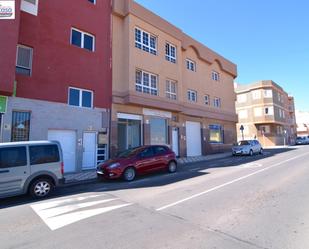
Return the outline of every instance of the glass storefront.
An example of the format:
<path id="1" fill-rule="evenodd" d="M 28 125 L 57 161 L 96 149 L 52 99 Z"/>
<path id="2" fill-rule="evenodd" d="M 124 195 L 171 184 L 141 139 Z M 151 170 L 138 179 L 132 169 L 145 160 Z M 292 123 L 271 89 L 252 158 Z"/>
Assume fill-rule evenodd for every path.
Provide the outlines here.
<path id="1" fill-rule="evenodd" d="M 121 151 L 131 148 L 133 148 L 141 145 L 141 120 L 135 120 L 118 118 L 118 150 Z"/>
<path id="2" fill-rule="evenodd" d="M 221 125 L 209 125 L 209 136 L 210 134 L 209 141 L 211 143 L 223 143 L 223 130 Z"/>
<path id="3" fill-rule="evenodd" d="M 164 144 L 164 145 L 168 143 L 167 134 L 168 134 L 167 129 L 167 120 L 163 118 L 153 117 L 150 120 L 150 138 L 151 144 Z"/>

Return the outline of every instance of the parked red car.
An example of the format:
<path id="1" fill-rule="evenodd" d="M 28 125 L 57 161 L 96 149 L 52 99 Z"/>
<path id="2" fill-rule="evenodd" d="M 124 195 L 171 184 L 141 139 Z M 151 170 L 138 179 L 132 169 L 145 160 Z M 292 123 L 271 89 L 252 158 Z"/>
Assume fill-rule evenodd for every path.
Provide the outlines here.
<path id="1" fill-rule="evenodd" d="M 150 173 L 156 171 L 166 169 L 168 172 L 173 173 L 177 170 L 177 166 L 176 155 L 171 149 L 166 146 L 160 145 L 151 145 L 147 146 L 142 146 L 127 150 L 121 153 L 114 159 L 109 160 L 105 162 L 97 167 L 97 175 L 99 179 L 105 178 L 106 179 L 113 179 L 122 177 L 125 181 L 131 181 L 135 179 L 136 175 L 141 175 Z"/>

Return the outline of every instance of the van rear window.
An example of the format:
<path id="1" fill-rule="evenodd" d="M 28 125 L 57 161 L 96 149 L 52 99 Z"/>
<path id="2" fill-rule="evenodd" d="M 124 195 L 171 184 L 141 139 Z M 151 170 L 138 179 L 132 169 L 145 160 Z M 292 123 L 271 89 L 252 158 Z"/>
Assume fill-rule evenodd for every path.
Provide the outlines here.
<path id="1" fill-rule="evenodd" d="M 0 168 L 9 168 L 13 167 L 26 166 L 27 164 L 27 158 L 26 151 L 26 147 L 10 147 L 6 148 L 0 148 Z"/>
<path id="2" fill-rule="evenodd" d="M 31 146 L 29 147 L 30 153 L 30 163 L 31 165 L 40 164 L 51 163 L 55 162 L 59 162 L 60 159 L 58 147 L 57 145 L 37 145 L 35 146 Z"/>

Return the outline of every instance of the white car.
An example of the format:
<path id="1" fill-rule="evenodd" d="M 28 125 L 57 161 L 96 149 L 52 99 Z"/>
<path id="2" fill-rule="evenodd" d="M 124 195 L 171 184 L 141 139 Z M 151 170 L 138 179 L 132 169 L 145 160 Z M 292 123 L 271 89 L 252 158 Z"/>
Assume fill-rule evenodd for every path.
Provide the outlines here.
<path id="1" fill-rule="evenodd" d="M 240 155 L 248 155 L 252 156 L 255 154 L 261 154 L 263 153 L 263 149 L 261 145 L 258 140 L 243 140 L 236 143 L 232 148 L 232 152 L 233 156 Z"/>

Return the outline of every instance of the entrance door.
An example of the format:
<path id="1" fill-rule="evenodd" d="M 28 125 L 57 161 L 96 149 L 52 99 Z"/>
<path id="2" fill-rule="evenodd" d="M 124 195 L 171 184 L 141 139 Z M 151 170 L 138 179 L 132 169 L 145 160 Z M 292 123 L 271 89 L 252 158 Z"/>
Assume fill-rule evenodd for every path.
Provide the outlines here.
<path id="1" fill-rule="evenodd" d="M 177 127 L 173 127 L 172 130 L 172 150 L 175 152 L 176 156 L 179 156 L 179 144 L 178 129 Z"/>
<path id="2" fill-rule="evenodd" d="M 48 133 L 48 140 L 52 140 L 57 141 L 61 144 L 61 146 L 63 154 L 64 168 L 64 172 L 74 172 L 76 168 L 76 133 L 75 131 L 67 130 L 49 130 Z"/>
<path id="3" fill-rule="evenodd" d="M 92 169 L 96 167 L 96 133 L 94 132 L 85 132 L 83 135 L 83 153 L 82 168 L 85 169 Z"/>
<path id="4" fill-rule="evenodd" d="M 187 121 L 186 124 L 186 138 L 187 152 L 187 156 L 200 156 L 201 154 L 201 126 L 199 122 L 191 122 Z"/>

